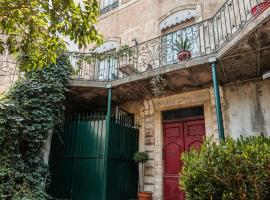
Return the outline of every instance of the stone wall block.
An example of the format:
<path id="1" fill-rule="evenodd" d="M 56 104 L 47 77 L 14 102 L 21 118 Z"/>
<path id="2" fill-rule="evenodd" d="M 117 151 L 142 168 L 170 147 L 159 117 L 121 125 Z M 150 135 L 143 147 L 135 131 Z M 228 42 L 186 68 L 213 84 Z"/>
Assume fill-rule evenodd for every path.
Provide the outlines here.
<path id="1" fill-rule="evenodd" d="M 146 191 L 150 192 L 153 192 L 154 190 L 154 185 L 152 184 L 145 184 L 144 187 L 144 191 L 148 192 Z"/>
<path id="2" fill-rule="evenodd" d="M 146 174 L 144 178 L 145 184 L 154 184 L 154 177 L 152 176 L 148 176 Z"/>
<path id="3" fill-rule="evenodd" d="M 144 171 L 145 176 L 154 176 L 155 174 L 155 169 L 152 167 L 145 167 L 145 173 Z"/>
<path id="4" fill-rule="evenodd" d="M 145 145 L 145 151 L 148 152 L 153 152 L 154 150 L 154 145 L 150 144 L 152 145 Z"/>
<path id="5" fill-rule="evenodd" d="M 147 145 L 151 145 L 155 143 L 155 138 L 153 137 L 149 138 L 145 138 L 145 144 Z"/>
<path id="6" fill-rule="evenodd" d="M 146 130 L 145 132 L 145 136 L 146 138 L 149 137 L 154 137 L 154 131 L 152 130 Z"/>

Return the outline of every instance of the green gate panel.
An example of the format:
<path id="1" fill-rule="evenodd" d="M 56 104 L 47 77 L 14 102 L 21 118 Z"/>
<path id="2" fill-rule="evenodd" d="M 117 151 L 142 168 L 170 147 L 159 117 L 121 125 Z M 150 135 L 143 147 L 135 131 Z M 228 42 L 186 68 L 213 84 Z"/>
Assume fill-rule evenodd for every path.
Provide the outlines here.
<path id="1" fill-rule="evenodd" d="M 104 161 L 103 156 L 106 133 L 106 124 L 105 117 L 95 114 L 77 118 L 73 118 L 66 120 L 64 132 L 62 135 L 54 135 L 52 141 L 50 157 L 51 182 L 49 190 L 50 195 L 56 199 L 89 200 L 102 200 L 102 187 L 104 179 Z M 107 182 L 108 186 L 107 197 L 108 200 L 127 200 L 136 198 L 138 178 L 138 169 L 133 160 L 133 155 L 138 149 L 138 141 L 139 133 L 138 128 L 128 123 L 122 123 L 120 119 L 117 123 L 114 119 L 111 124 L 109 143 L 109 150 L 108 173 Z"/>
<path id="2" fill-rule="evenodd" d="M 114 200 L 123 200 L 136 199 L 137 192 L 138 178 L 138 168 L 133 159 L 133 154 L 138 151 L 138 141 L 139 133 L 137 128 L 129 125 L 131 124 L 126 124 L 119 122 L 111 122 L 110 132 L 109 149 L 108 175 L 108 184 L 107 199 Z"/>

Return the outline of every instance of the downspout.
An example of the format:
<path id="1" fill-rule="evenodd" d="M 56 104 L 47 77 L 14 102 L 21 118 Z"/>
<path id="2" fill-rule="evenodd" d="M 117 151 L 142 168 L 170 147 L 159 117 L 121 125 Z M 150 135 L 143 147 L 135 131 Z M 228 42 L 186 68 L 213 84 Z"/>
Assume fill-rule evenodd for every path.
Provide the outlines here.
<path id="1" fill-rule="evenodd" d="M 107 166 L 108 164 L 108 160 L 109 148 L 108 150 L 109 144 L 110 130 L 110 126 L 111 110 L 112 92 L 112 86 L 110 83 L 108 86 L 107 84 L 108 94 L 107 112 L 106 119 L 106 135 L 105 139 L 104 156 L 104 167 L 103 184 L 103 200 L 106 200 L 107 194 L 107 178 L 108 170 Z"/>
<path id="2" fill-rule="evenodd" d="M 219 138 L 220 141 L 225 141 L 225 137 L 224 130 L 223 121 L 221 105 L 220 97 L 219 86 L 217 76 L 216 65 L 217 61 L 215 57 L 209 59 L 209 63 L 211 63 L 212 73 L 213 84 L 214 90 L 215 101 L 216 113 L 218 126 Z"/>

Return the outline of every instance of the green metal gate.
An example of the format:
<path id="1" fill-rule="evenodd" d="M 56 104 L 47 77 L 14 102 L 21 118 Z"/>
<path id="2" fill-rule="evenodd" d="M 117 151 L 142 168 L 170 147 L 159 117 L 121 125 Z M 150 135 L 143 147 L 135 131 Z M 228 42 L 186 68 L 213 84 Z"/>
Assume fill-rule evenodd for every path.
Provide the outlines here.
<path id="1" fill-rule="evenodd" d="M 92 115 L 71 117 L 66 120 L 64 134 L 60 136 L 55 134 L 52 141 L 50 159 L 51 182 L 49 190 L 52 197 L 56 199 L 89 200 L 101 200 L 104 193 L 103 187 L 104 179 L 104 154 L 106 131 L 106 121 L 104 115 Z M 137 125 L 135 126 L 130 120 L 122 119 L 111 119 L 110 128 L 110 133 L 108 151 L 109 153 L 107 165 L 107 175 L 106 179 L 107 187 L 106 200 L 127 200 L 136 198 L 138 172 L 136 164 L 132 160 L 134 154 L 138 149 L 138 141 L 139 133 Z"/>

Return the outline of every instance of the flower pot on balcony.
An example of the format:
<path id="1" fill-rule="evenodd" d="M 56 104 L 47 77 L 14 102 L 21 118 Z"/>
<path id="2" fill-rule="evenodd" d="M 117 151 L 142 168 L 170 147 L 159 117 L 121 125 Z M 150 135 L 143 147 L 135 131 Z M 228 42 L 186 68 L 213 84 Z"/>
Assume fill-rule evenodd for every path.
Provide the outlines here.
<path id="1" fill-rule="evenodd" d="M 138 200 L 152 200 L 152 193 L 148 192 L 138 192 L 137 194 Z"/>
<path id="2" fill-rule="evenodd" d="M 265 10 L 270 6 L 270 0 L 266 0 L 254 6 L 251 10 L 252 15 L 257 16 Z"/>
<path id="3" fill-rule="evenodd" d="M 191 51 L 182 51 L 178 53 L 177 57 L 180 62 L 190 59 L 192 55 Z"/>

